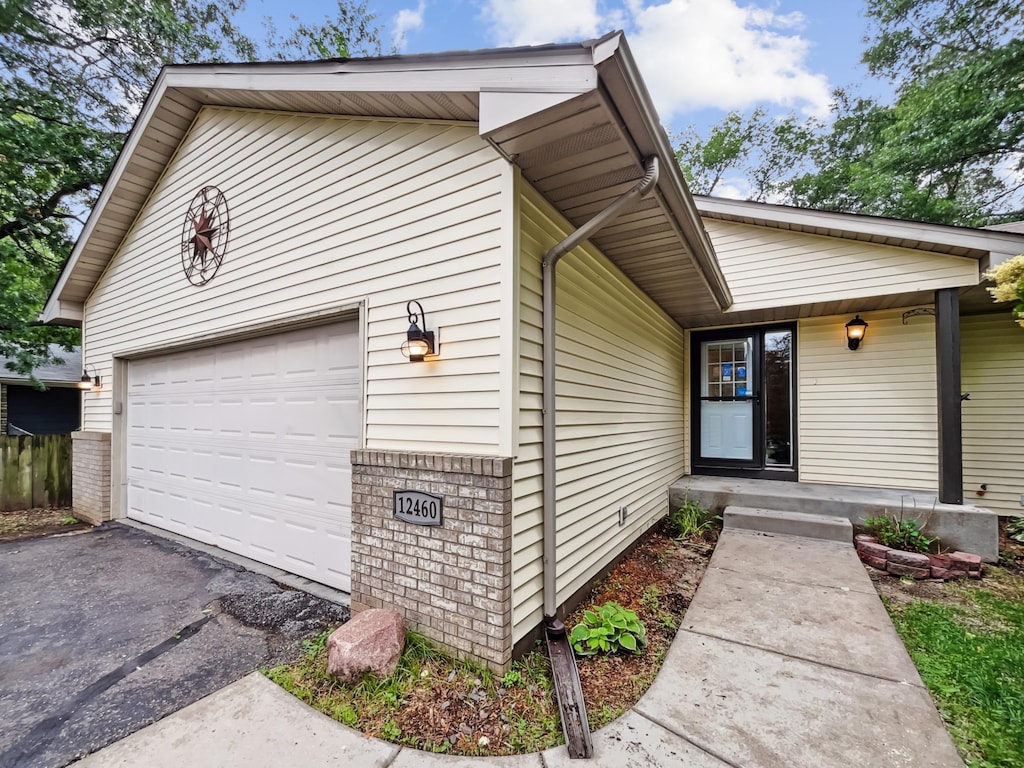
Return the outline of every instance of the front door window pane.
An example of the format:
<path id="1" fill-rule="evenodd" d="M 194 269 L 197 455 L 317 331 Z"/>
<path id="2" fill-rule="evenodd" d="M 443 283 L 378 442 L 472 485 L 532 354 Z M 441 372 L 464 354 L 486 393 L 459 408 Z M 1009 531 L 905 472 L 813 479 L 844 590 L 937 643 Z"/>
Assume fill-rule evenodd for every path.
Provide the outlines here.
<path id="1" fill-rule="evenodd" d="M 765 441 L 765 466 L 793 467 L 792 440 L 792 332 L 787 330 L 764 333 L 764 360 L 763 364 L 765 381 L 764 399 Z"/>

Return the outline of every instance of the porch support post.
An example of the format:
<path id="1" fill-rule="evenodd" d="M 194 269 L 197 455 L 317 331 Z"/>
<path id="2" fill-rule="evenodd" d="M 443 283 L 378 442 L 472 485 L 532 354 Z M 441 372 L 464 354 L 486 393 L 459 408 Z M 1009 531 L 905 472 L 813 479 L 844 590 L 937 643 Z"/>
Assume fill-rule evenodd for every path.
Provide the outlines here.
<path id="1" fill-rule="evenodd" d="M 938 437 L 938 456 L 939 498 L 940 503 L 963 504 L 963 499 L 960 332 L 958 288 L 935 290 Z"/>

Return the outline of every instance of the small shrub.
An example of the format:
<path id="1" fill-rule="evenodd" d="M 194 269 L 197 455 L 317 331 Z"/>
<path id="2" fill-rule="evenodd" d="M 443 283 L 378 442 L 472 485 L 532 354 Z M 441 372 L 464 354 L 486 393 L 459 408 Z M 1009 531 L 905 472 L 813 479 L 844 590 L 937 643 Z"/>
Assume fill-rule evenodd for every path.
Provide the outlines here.
<path id="1" fill-rule="evenodd" d="M 592 656 L 598 653 L 614 653 L 625 650 L 638 655 L 647 643 L 645 629 L 635 612 L 625 609 L 617 603 L 609 602 L 600 607 L 597 611 L 585 611 L 582 622 L 571 631 L 570 641 L 576 653 L 582 656 Z"/>
<path id="2" fill-rule="evenodd" d="M 1018 543 L 1024 544 L 1024 518 L 1015 518 L 1008 522 L 1005 529 L 1006 536 L 1010 539 Z"/>
<path id="3" fill-rule="evenodd" d="M 705 509 L 696 501 L 687 499 L 681 507 L 675 511 L 669 513 L 668 518 L 670 524 L 675 531 L 676 537 L 680 539 L 702 539 L 716 527 L 717 521 L 721 520 L 721 516 L 712 516 L 709 510 Z"/>
<path id="4" fill-rule="evenodd" d="M 69 515 L 64 517 L 60 519 L 60 524 L 65 525 L 74 525 L 80 522 L 76 517 Z"/>
<path id="5" fill-rule="evenodd" d="M 865 525 L 877 538 L 881 544 L 897 549 L 910 552 L 927 553 L 932 545 L 938 539 L 925 536 L 918 521 L 898 519 L 886 514 L 865 520 Z"/>

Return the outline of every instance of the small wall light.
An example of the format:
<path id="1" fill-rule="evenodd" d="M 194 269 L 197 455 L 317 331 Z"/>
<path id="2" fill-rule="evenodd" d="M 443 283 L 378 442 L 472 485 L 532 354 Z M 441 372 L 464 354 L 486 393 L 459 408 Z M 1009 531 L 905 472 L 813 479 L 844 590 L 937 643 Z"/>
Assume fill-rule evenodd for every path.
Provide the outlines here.
<path id="1" fill-rule="evenodd" d="M 851 350 L 857 350 L 865 335 L 868 323 L 861 319 L 859 314 L 845 325 L 848 348 Z"/>
<path id="2" fill-rule="evenodd" d="M 102 389 L 102 384 L 101 377 L 97 374 L 93 366 L 94 377 L 90 377 L 87 371 L 83 369 L 83 374 L 77 386 L 82 390 L 90 390 L 94 392 L 100 392 Z"/>
<path id="3" fill-rule="evenodd" d="M 439 354 L 439 341 L 435 343 L 435 331 L 422 330 L 419 324 L 422 320 L 424 328 L 426 327 L 425 313 L 419 301 L 414 300 L 407 303 L 407 313 L 410 326 L 407 332 L 407 339 L 401 346 L 401 353 L 412 362 L 421 362 L 428 356 L 435 356 Z M 413 309 L 414 304 L 418 312 Z"/>

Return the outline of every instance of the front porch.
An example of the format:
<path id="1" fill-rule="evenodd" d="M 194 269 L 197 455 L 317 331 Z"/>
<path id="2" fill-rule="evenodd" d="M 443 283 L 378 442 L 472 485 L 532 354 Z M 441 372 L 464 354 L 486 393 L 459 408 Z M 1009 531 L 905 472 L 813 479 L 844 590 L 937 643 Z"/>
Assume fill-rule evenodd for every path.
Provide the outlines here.
<path id="1" fill-rule="evenodd" d="M 938 536 L 944 548 L 961 550 L 978 554 L 988 563 L 998 560 L 998 516 L 989 510 L 966 504 L 960 505 L 939 502 L 937 493 L 883 488 L 699 475 L 688 475 L 681 478 L 669 487 L 669 509 L 676 509 L 688 499 L 694 500 L 719 515 L 726 506 L 736 506 L 847 517 L 854 526 L 862 525 L 864 520 L 886 512 L 920 520 L 929 536 Z"/>

